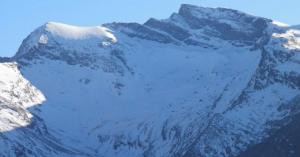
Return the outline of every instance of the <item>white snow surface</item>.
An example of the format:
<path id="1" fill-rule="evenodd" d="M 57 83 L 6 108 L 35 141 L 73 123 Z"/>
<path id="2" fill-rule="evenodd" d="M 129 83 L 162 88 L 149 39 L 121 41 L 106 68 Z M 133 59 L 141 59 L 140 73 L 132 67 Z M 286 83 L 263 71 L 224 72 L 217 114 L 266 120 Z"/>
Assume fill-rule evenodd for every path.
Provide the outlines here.
<path id="1" fill-rule="evenodd" d="M 23 43 L 17 56 L 20 62 L 20 67 L 15 63 L 0 63 L 0 106 L 10 105 L 10 107 L 0 110 L 0 131 L 4 133 L 12 131 L 17 128 L 29 126 L 32 118 L 36 116 L 47 126 L 47 135 L 67 149 L 72 148 L 72 152 L 85 152 L 76 154 L 81 157 L 89 156 L 120 157 L 128 156 L 135 157 L 145 156 L 158 157 L 171 157 L 175 154 L 182 155 L 190 148 L 195 148 L 205 156 L 229 156 L 236 155 L 247 148 L 249 144 L 257 143 L 264 138 L 270 122 L 282 119 L 288 115 L 286 111 L 278 111 L 279 106 L 286 104 L 299 94 L 299 90 L 283 84 L 274 83 L 261 90 L 254 89 L 251 85 L 262 58 L 261 51 L 250 46 L 235 46 L 226 41 L 219 41 L 212 37 L 206 42 L 218 48 L 208 48 L 170 44 L 165 44 L 128 36 L 122 32 L 114 32 L 104 27 L 78 27 L 53 22 L 49 22 L 32 33 Z M 272 22 L 267 30 L 271 38 L 264 49 L 273 55 L 274 49 L 284 52 L 299 51 L 299 30 L 291 29 L 278 22 Z M 200 8 L 193 11 L 198 16 L 213 16 L 225 23 L 229 23 L 237 29 L 245 29 L 237 23 L 231 23 L 232 12 L 221 13 L 211 8 Z M 299 54 L 295 54 L 290 61 L 279 63 L 275 68 L 281 72 L 292 72 L 299 73 Z M 42 143 L 47 145 L 46 149 L 36 151 L 50 157 L 76 156 L 66 151 L 61 155 L 47 140 Z M 233 103 L 246 91 L 249 99 L 233 107 Z M 39 147 L 39 143 L 30 145 L 28 141 L 18 141 L 29 149 Z M 31 55 L 32 49 L 37 53 L 42 54 L 37 58 L 26 59 L 21 56 Z M 20 116 L 14 107 L 20 107 L 27 118 Z M 280 33 L 271 33 L 275 29 L 287 30 Z M 230 149 L 232 154 L 228 154 L 226 149 Z M 50 53 L 49 57 L 43 53 Z M 207 153 L 208 148 L 213 151 Z M 200 29 L 198 36 L 202 34 Z M 226 19 L 221 18 L 226 15 Z"/>
<path id="2" fill-rule="evenodd" d="M 287 24 L 279 21 L 273 20 L 273 22 L 272 23 L 277 26 L 282 27 L 289 27 L 291 26 Z"/>
<path id="3" fill-rule="evenodd" d="M 47 100 L 40 108 L 41 112 L 35 113 L 44 119 L 49 128 L 56 130 L 56 134 L 65 140 L 68 145 L 73 145 L 72 141 L 76 141 L 78 147 L 84 145 L 90 147 L 97 145 L 97 136 L 109 137 L 108 141 L 99 148 L 99 152 L 109 151 L 108 156 L 123 156 L 124 153 L 129 155 L 140 156 L 143 151 L 139 148 L 130 149 L 121 147 L 118 154 L 112 147 L 109 141 L 121 140 L 140 141 L 144 145 L 148 145 L 147 139 L 155 142 L 156 156 L 166 156 L 174 143 L 169 139 L 164 142 L 161 138 L 161 129 L 167 121 L 171 121 L 170 126 L 177 125 L 183 129 L 187 128 L 191 122 L 196 121 L 205 125 L 210 117 L 204 118 L 208 112 L 222 113 L 228 108 L 227 104 L 244 89 L 254 72 L 260 58 L 260 52 L 247 50 L 223 44 L 223 49 L 215 51 L 191 47 L 165 46 L 153 42 L 122 39 L 122 41 L 130 41 L 130 46 L 119 47 L 125 52 L 128 65 L 134 69 L 134 74 L 127 72 L 122 76 L 117 73 L 106 73 L 101 70 L 95 70 L 67 64 L 64 62 L 45 59 L 42 64 L 32 66 L 22 69 L 23 74 L 46 95 Z M 215 104 L 216 108 L 212 107 L 215 99 L 222 95 L 225 89 L 228 93 L 219 100 L 219 104 Z M 124 138 L 118 139 L 119 135 Z M 121 88 L 115 85 L 122 85 Z M 83 80 L 88 80 L 86 84 Z"/>
<path id="4" fill-rule="evenodd" d="M 45 24 L 45 30 L 56 36 L 58 36 L 66 39 L 77 40 L 82 40 L 92 38 L 100 38 L 98 39 L 108 38 L 112 39 L 113 42 L 116 42 L 117 40 L 116 38 L 107 28 L 99 26 L 91 27 L 81 27 L 64 24 L 55 22 L 47 22 L 49 23 Z"/>
<path id="5" fill-rule="evenodd" d="M 21 74 L 17 67 L 17 63 L 0 63 L 0 109 L 1 107 L 0 114 L 0 132 L 5 132 L 13 130 L 20 127 L 24 127 L 30 124 L 30 119 L 32 115 L 27 109 L 31 107 L 42 103 L 45 99 L 44 95 L 21 75 Z M 20 107 L 17 111 L 14 107 Z M 24 110 L 24 113 L 18 112 L 18 111 Z M 3 108 L 3 106 L 7 106 Z"/>

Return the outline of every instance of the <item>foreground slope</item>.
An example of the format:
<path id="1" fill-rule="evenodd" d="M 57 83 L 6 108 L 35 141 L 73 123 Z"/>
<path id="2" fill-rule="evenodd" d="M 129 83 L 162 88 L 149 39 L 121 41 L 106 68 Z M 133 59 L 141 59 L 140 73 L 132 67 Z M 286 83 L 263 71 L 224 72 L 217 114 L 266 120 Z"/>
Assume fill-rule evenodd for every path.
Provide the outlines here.
<path id="1" fill-rule="evenodd" d="M 26 122 L 16 126 L 22 118 L 13 121 L 9 130 L 3 130 L 0 138 L 4 140 L 2 150 L 11 156 L 76 156 L 155 157 L 242 156 L 255 153 L 260 142 L 268 142 L 270 137 L 276 138 L 281 130 L 298 120 L 299 104 L 298 100 L 300 84 L 299 65 L 300 31 L 271 20 L 250 15 L 234 10 L 222 8 L 205 8 L 189 5 L 182 5 L 178 13 L 174 13 L 170 18 L 163 20 L 150 19 L 145 24 L 129 23 L 116 23 L 106 24 L 100 27 L 78 27 L 52 22 L 47 23 L 36 30 L 25 39 L 16 55 L 10 60 L 17 62 L 18 68 L 14 68 L 24 81 L 29 80 L 35 87 L 17 94 L 17 100 L 27 102 L 18 96 L 38 89 L 37 97 L 31 106 L 23 106 L 1 98 L 0 102 L 22 108 L 22 112 L 31 115 Z M 291 152 L 291 156 L 297 156 L 296 148 L 290 147 L 284 151 Z M 9 81 L 4 77 L 0 80 L 5 83 Z M 15 88 L 9 88 L 9 92 L 14 92 Z M 15 139 L 11 134 L 20 137 Z M 4 65 L 13 63 L 1 63 Z"/>

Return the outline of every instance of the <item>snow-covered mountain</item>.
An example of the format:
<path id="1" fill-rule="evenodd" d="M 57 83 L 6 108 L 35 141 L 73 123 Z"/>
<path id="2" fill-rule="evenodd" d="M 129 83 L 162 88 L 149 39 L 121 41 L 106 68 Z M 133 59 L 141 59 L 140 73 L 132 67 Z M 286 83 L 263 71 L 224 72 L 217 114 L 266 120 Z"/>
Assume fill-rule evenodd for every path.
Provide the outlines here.
<path id="1" fill-rule="evenodd" d="M 96 27 L 80 27 L 52 22 L 47 23 L 34 31 L 25 39 L 14 57 L 1 59 L 0 68 L 0 131 L 0 156 L 7 157 L 141 157 L 188 157 L 275 156 L 300 156 L 299 133 L 300 89 L 300 31 L 275 21 L 250 15 L 234 10 L 222 8 L 207 8 L 184 4 L 178 12 L 163 20 L 150 19 L 143 24 L 133 23 L 111 23 Z"/>
<path id="2" fill-rule="evenodd" d="M 292 26 L 292 28 L 299 29 L 300 29 L 300 25 L 296 25 Z"/>

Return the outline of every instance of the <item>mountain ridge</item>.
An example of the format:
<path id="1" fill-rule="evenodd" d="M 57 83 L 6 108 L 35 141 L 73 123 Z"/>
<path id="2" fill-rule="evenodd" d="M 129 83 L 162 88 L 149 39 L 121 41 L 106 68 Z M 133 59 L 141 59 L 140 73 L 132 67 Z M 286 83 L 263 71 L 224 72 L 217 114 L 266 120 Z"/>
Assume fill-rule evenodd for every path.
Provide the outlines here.
<path id="1" fill-rule="evenodd" d="M 151 18 L 143 24 L 133 23 L 118 23 L 104 24 L 102 28 L 101 26 L 85 27 L 80 27 L 54 22 L 48 22 L 39 28 L 34 31 L 33 34 L 37 34 L 38 37 L 35 36 L 31 37 L 33 41 L 33 45 L 36 45 L 38 43 L 43 44 L 43 42 L 46 42 L 47 37 L 46 32 L 51 33 L 51 36 L 56 35 L 60 36 L 59 31 L 63 38 L 63 34 L 66 34 L 66 39 L 69 34 L 69 38 L 76 37 L 76 32 L 80 32 L 77 30 L 86 30 L 91 29 L 90 33 L 95 33 L 99 30 L 97 28 L 106 29 L 105 26 L 110 27 L 117 27 L 122 26 L 130 28 L 134 30 L 138 28 L 148 29 L 152 28 L 148 31 L 152 31 L 152 33 L 162 37 L 170 43 L 175 39 L 173 42 L 178 42 L 192 36 L 192 35 L 187 32 L 191 30 L 185 30 L 176 22 L 177 18 L 189 18 L 189 16 L 195 16 L 192 14 L 197 14 L 197 17 L 205 19 L 203 22 L 208 24 L 212 22 L 206 20 L 211 17 L 208 16 L 212 16 L 216 18 L 222 18 L 224 23 L 218 23 L 219 27 L 228 27 L 227 31 L 231 29 L 231 25 L 227 24 L 224 17 L 228 17 L 230 20 L 238 22 L 241 19 L 233 19 L 237 16 L 244 16 L 248 18 L 247 20 L 263 19 L 263 18 L 256 17 L 251 15 L 234 10 L 225 8 L 212 8 L 200 7 L 193 5 L 186 4 L 182 4 L 180 8 L 178 13 L 173 13 L 169 19 L 165 20 L 158 20 Z M 176 35 L 171 32 L 165 32 L 168 30 L 162 30 L 165 28 L 157 28 L 155 25 L 161 26 L 165 23 L 167 28 L 177 29 L 174 33 L 182 32 L 181 37 Z M 108 38 L 112 43 L 116 42 L 115 37 L 106 30 L 106 32 L 103 30 L 106 34 L 106 38 Z M 188 39 L 185 44 L 196 45 L 197 47 L 197 42 L 192 39 Z M 192 24 L 187 21 L 184 22 L 191 27 L 193 27 Z M 88 36 L 88 30 L 86 33 L 82 33 L 83 36 Z M 197 25 L 203 27 L 200 20 Z M 270 20 L 264 19 L 266 21 L 270 22 Z M 206 16 L 201 17 L 201 14 Z M 219 13 L 226 13 L 225 15 Z M 103 36 L 99 34 L 98 37 Z M 161 39 L 157 41 L 162 42 Z M 220 34 L 225 33 L 224 31 Z M 128 35 L 134 36 L 133 34 Z M 21 50 L 18 51 L 20 54 Z M 156 39 L 151 39 L 154 41 Z M 30 45 L 29 43 L 25 45 Z M 232 34 L 233 32 L 228 33 Z M 197 22 L 198 20 L 194 20 Z M 73 31 L 73 33 L 69 31 Z M 160 33 L 164 32 L 164 34 Z M 191 32 L 192 34 L 195 32 Z M 68 29 L 65 28 L 68 27 Z"/>
<path id="2" fill-rule="evenodd" d="M 15 68 L 9 69 L 17 72 L 20 79 L 9 83 L 5 77 L 0 79 L 0 101 L 7 105 L 0 105 L 1 109 L 11 105 L 10 110 L 0 110 L 6 114 L 14 113 L 10 123 L 0 116 L 0 122 L 4 122 L 0 129 L 6 125 L 14 127 L 22 117 L 18 113 L 25 113 L 33 116 L 25 118 L 30 124 L 5 132 L 1 132 L 0 155 L 19 156 L 63 156 L 70 157 L 101 156 L 166 157 L 235 156 L 252 154 L 261 155 L 256 151 L 268 136 L 278 137 L 271 132 L 284 129 L 286 124 L 291 124 L 299 111 L 298 95 L 300 86 L 299 58 L 300 32 L 271 20 L 250 15 L 230 9 L 218 8 L 206 8 L 183 4 L 177 13 L 173 13 L 170 18 L 162 20 L 150 19 L 143 24 L 133 23 L 112 23 L 97 27 L 82 28 L 56 23 L 48 23 L 37 29 L 25 39 L 16 55 L 5 62 L 16 62 Z M 35 105 L 28 109 L 21 104 L 29 101 L 25 93 L 32 93 L 31 100 L 41 100 L 33 97 L 40 94 L 32 88 L 27 87 L 21 90 L 15 90 L 18 83 L 28 81 L 44 95 L 45 101 L 34 101 Z M 296 156 L 300 153 L 296 149 L 283 147 L 285 152 L 294 151 L 291 156 Z M 17 99 L 22 100 L 20 104 L 13 102 Z M 7 63 L 1 63 L 5 68 Z M 6 93 L 10 93 L 8 98 Z"/>

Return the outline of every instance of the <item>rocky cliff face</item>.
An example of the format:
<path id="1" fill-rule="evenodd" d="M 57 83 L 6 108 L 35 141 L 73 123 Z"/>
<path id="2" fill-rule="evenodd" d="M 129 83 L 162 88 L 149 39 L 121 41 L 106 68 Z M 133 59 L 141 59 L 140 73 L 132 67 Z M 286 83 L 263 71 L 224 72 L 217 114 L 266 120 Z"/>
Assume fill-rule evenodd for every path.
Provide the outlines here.
<path id="1" fill-rule="evenodd" d="M 0 156 L 39 156 L 52 157 L 73 156 L 84 157 L 88 156 L 119 157 L 131 156 L 136 157 L 169 157 L 260 156 L 269 155 L 277 151 L 277 156 L 298 156 L 297 126 L 299 106 L 300 73 L 299 69 L 300 57 L 300 31 L 296 29 L 265 18 L 257 17 L 234 10 L 222 8 L 205 8 L 185 4 L 181 6 L 180 11 L 163 20 L 151 19 L 143 24 L 133 23 L 112 23 L 97 27 L 79 27 L 50 22 L 38 28 L 25 39 L 16 55 L 12 58 L 1 59 L 0 69 L 5 73 L 0 75 L 0 113 L 1 142 Z"/>

